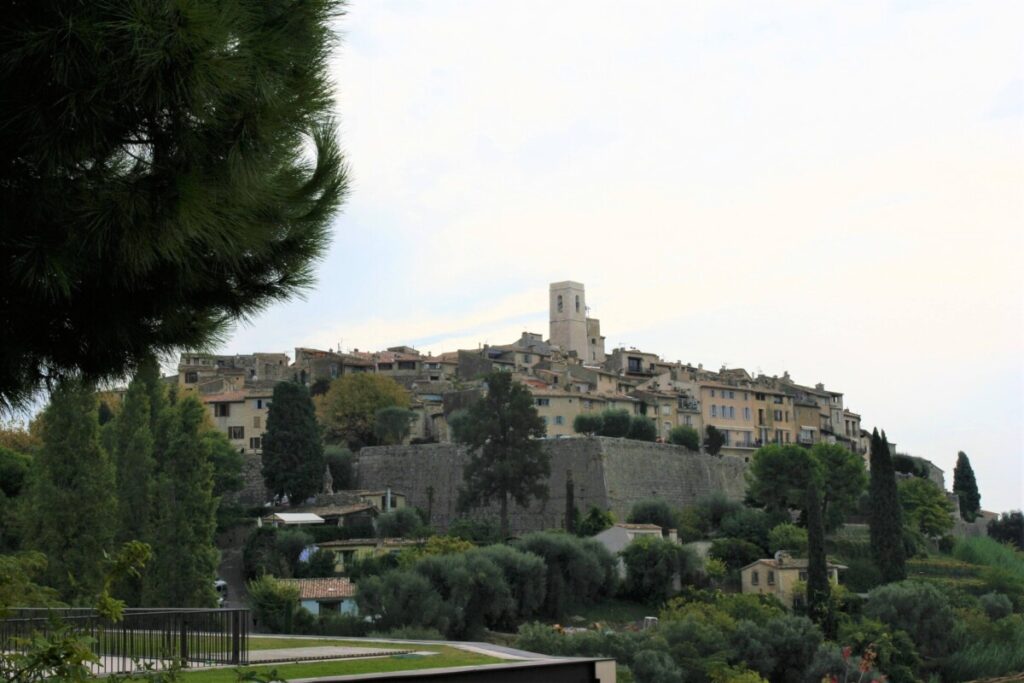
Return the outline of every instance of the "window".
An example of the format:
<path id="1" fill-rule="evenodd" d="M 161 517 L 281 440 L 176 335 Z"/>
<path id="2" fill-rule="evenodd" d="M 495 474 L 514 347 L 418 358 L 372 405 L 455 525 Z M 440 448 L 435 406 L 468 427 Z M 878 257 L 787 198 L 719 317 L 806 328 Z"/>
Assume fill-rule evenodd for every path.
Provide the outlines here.
<path id="1" fill-rule="evenodd" d="M 799 574 L 799 580 L 802 581 L 807 581 L 808 577 L 808 575 L 806 571 L 800 571 Z"/>
<path id="2" fill-rule="evenodd" d="M 557 310 L 559 313 L 563 312 L 563 296 L 558 294 L 557 299 Z"/>
<path id="3" fill-rule="evenodd" d="M 591 345 L 596 345 L 596 338 L 591 338 Z"/>
<path id="4" fill-rule="evenodd" d="M 228 426 L 228 438 L 234 440 L 239 440 L 244 439 L 244 427 L 240 426 Z"/>
<path id="5" fill-rule="evenodd" d="M 564 424 L 564 420 L 563 416 L 559 415 L 554 417 L 554 421 L 556 425 L 562 425 Z"/>
<path id="6" fill-rule="evenodd" d="M 636 373 L 638 372 L 642 372 L 642 358 L 628 357 L 628 371 Z"/>
<path id="7" fill-rule="evenodd" d="M 728 417 L 731 419 L 735 419 L 735 407 L 730 405 L 729 409 L 729 413 Z"/>
<path id="8" fill-rule="evenodd" d="M 782 421 L 782 417 L 783 411 L 779 410 L 774 410 L 773 413 L 774 420 L 778 421 Z"/>
<path id="9" fill-rule="evenodd" d="M 664 415 L 670 415 L 671 413 L 671 406 L 669 405 L 665 405 L 661 406 L 661 414 Z"/>
<path id="10" fill-rule="evenodd" d="M 751 409 L 748 407 L 744 407 L 743 412 L 743 419 L 749 421 L 751 418 Z"/>
<path id="11" fill-rule="evenodd" d="M 583 408 L 589 411 L 592 407 L 592 401 L 588 399 L 584 399 L 583 402 Z"/>
<path id="12" fill-rule="evenodd" d="M 768 570 L 767 575 L 767 585 L 775 585 L 775 574 L 773 570 Z"/>
<path id="13" fill-rule="evenodd" d="M 759 572 L 755 570 L 751 572 L 751 585 L 759 585 Z"/>
<path id="14" fill-rule="evenodd" d="M 256 402 L 256 408 L 258 409 L 262 409 L 263 407 L 263 400 L 261 399 L 257 399 Z"/>
<path id="15" fill-rule="evenodd" d="M 734 399 L 735 397 L 735 392 L 731 390 L 729 391 L 728 392 L 728 398 L 730 399 Z"/>
<path id="16" fill-rule="evenodd" d="M 575 297 L 575 310 L 577 313 L 580 312 L 580 298 L 577 294 Z"/>
<path id="17" fill-rule="evenodd" d="M 398 361 L 398 370 L 416 370 L 416 361 Z"/>
<path id="18" fill-rule="evenodd" d="M 784 415 L 785 415 L 784 421 L 789 422 L 790 420 L 790 416 L 789 411 L 785 411 Z"/>
<path id="19" fill-rule="evenodd" d="M 713 404 L 711 406 L 711 416 L 713 417 L 717 417 L 717 406 Z"/>
<path id="20" fill-rule="evenodd" d="M 536 401 L 537 406 L 549 406 L 550 404 L 550 399 L 546 398 L 537 398 Z"/>
<path id="21" fill-rule="evenodd" d="M 711 389 L 710 395 L 712 396 L 710 397 L 715 397 L 716 395 L 715 389 Z"/>
<path id="22" fill-rule="evenodd" d="M 230 404 L 226 403 L 214 403 L 214 417 L 230 417 Z"/>
<path id="23" fill-rule="evenodd" d="M 692 418 L 689 414 L 684 417 L 684 424 L 688 426 L 692 426 Z"/>
<path id="24" fill-rule="evenodd" d="M 393 369 L 393 364 L 391 363 L 379 363 L 378 366 L 378 370 L 385 370 L 389 371 Z"/>
<path id="25" fill-rule="evenodd" d="M 198 373 L 195 371 L 187 371 L 185 374 L 185 383 L 188 384 L 196 383 L 198 380 Z"/>
<path id="26" fill-rule="evenodd" d="M 532 355 L 530 354 L 524 354 L 522 358 L 523 362 L 523 363 L 527 363 L 527 364 L 532 362 Z"/>
<path id="27" fill-rule="evenodd" d="M 249 446 L 250 450 L 259 451 L 262 447 L 261 441 L 261 437 L 251 437 L 249 440 Z"/>
<path id="28" fill-rule="evenodd" d="M 743 399 L 744 401 L 748 400 L 749 397 L 748 392 L 743 392 Z"/>
<path id="29" fill-rule="evenodd" d="M 253 423 L 252 425 L 254 429 L 260 429 L 261 427 L 261 416 L 258 416 L 258 415 L 253 417 Z"/>
<path id="30" fill-rule="evenodd" d="M 755 393 L 755 400 L 765 400 L 765 394 L 761 393 Z"/>
<path id="31" fill-rule="evenodd" d="M 548 416 L 541 416 L 543 421 L 545 425 L 548 425 L 550 420 Z"/>
<path id="32" fill-rule="evenodd" d="M 778 404 L 782 404 L 783 402 L 783 397 L 781 396 L 773 396 L 773 403 Z"/>

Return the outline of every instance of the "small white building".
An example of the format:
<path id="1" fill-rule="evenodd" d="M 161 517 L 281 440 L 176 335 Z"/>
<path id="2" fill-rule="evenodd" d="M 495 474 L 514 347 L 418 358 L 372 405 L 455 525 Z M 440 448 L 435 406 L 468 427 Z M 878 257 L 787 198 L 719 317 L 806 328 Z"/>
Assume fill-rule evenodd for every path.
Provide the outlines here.
<path id="1" fill-rule="evenodd" d="M 618 523 L 594 536 L 593 538 L 606 548 L 610 553 L 616 556 L 631 543 L 638 538 L 646 536 L 657 538 L 663 538 L 662 527 L 652 524 L 640 524 Z M 618 560 L 618 568 L 620 576 L 625 576 L 625 567 L 620 556 Z M 676 541 L 676 529 L 670 529 L 668 539 Z"/>
<path id="2" fill-rule="evenodd" d="M 305 579 L 279 579 L 282 584 L 297 586 L 300 592 L 299 598 L 300 606 L 314 615 L 331 613 L 353 615 L 359 614 L 355 598 L 356 592 L 356 586 L 347 578 L 307 578 Z"/>
<path id="3" fill-rule="evenodd" d="M 303 525 L 324 524 L 325 520 L 317 514 L 309 513 L 292 513 L 282 512 L 268 515 L 258 519 L 258 526 L 262 526 L 265 524 L 275 527 L 299 525 Z"/>

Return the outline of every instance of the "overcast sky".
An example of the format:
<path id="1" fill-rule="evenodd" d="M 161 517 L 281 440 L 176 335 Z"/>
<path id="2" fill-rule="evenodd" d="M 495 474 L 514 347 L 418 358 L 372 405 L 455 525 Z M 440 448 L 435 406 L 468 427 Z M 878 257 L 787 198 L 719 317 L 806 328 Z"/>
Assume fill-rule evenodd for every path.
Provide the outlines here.
<path id="1" fill-rule="evenodd" d="M 623 344 L 707 367 L 739 366 L 841 391 L 867 427 L 882 426 L 903 451 L 929 458 L 945 469 L 949 487 L 957 449 L 970 455 L 986 509 L 1021 508 L 1024 495 L 1024 43 L 1024 2 L 593 2 L 400 2 L 352 0 L 336 62 L 340 125 L 354 179 L 316 289 L 303 301 L 279 305 L 237 330 L 220 352 L 289 351 L 298 346 L 376 349 L 403 343 L 436 352 L 514 341 L 524 329 L 547 334 L 547 285 L 554 280 L 580 280 L 611 348 Z"/>

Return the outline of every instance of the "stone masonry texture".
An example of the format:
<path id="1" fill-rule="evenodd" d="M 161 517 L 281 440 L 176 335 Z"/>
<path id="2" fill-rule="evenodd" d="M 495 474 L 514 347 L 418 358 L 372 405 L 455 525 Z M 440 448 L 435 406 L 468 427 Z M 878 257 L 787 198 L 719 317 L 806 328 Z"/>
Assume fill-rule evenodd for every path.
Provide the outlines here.
<path id="1" fill-rule="evenodd" d="M 549 440 L 545 445 L 551 456 L 551 476 L 548 483 L 548 501 L 535 501 L 526 509 L 510 504 L 510 526 L 514 534 L 564 526 L 566 479 L 570 472 L 573 479 L 576 507 L 584 514 L 593 506 L 612 511 L 618 521 L 625 520 L 633 503 L 644 499 L 660 498 L 677 507 L 688 505 L 709 494 L 719 492 L 734 500 L 742 500 L 745 490 L 745 472 L 747 465 L 742 457 L 716 457 L 699 454 L 678 446 L 604 437 Z M 364 448 L 358 453 L 359 488 L 379 490 L 389 488 L 407 495 L 408 503 L 428 513 L 430 526 L 444 532 L 453 520 L 460 516 L 456 509 L 458 490 L 462 483 L 462 469 L 469 456 L 463 447 L 453 444 L 425 444 L 412 446 L 385 446 Z M 469 512 L 468 517 L 497 519 L 497 505 Z"/>

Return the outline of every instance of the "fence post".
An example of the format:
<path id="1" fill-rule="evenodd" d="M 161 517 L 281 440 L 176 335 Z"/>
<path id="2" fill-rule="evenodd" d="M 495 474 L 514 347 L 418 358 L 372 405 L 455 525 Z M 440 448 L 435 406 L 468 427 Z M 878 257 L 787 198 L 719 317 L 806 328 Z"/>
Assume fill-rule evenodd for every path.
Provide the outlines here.
<path id="1" fill-rule="evenodd" d="M 180 653 L 181 665 L 183 667 L 187 667 L 188 655 L 188 632 L 185 613 L 181 615 L 180 636 L 179 649 Z"/>
<path id="2" fill-rule="evenodd" d="M 235 610 L 231 612 L 232 632 L 232 656 L 231 663 L 236 665 L 240 664 L 241 626 L 241 615 L 239 611 Z"/>

